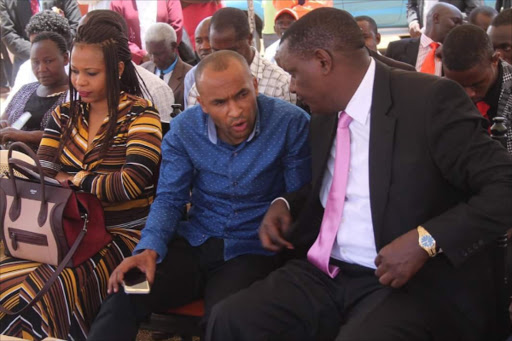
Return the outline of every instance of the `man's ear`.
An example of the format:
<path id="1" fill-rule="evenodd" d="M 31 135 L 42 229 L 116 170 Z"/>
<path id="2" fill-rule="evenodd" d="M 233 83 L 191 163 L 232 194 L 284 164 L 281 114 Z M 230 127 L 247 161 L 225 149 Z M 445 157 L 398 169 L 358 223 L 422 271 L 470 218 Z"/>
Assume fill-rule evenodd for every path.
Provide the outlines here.
<path id="1" fill-rule="evenodd" d="M 439 23 L 439 17 L 440 17 L 439 13 L 434 13 L 432 19 L 433 17 L 433 23 Z"/>
<path id="2" fill-rule="evenodd" d="M 119 77 L 120 79 L 124 71 L 125 67 L 125 66 L 124 62 L 120 61 L 118 65 L 118 71 Z"/>
<path id="3" fill-rule="evenodd" d="M 69 52 L 65 52 L 63 55 L 64 60 L 64 64 L 65 66 L 68 65 L 69 61 Z"/>
<path id="4" fill-rule="evenodd" d="M 247 38 L 248 41 L 250 46 L 254 45 L 253 44 L 253 35 L 254 34 L 250 33 Z"/>
<path id="5" fill-rule="evenodd" d="M 257 96 L 259 92 L 258 89 L 258 81 L 256 77 L 252 76 L 253 80 L 253 84 L 255 91 L 256 96 Z"/>
<path id="6" fill-rule="evenodd" d="M 200 95 L 198 94 L 196 98 L 197 100 L 197 101 L 201 107 L 201 108 L 204 113 L 208 113 L 207 110 L 207 109 L 204 104 Z"/>
<path id="7" fill-rule="evenodd" d="M 333 61 L 331 53 L 329 51 L 322 49 L 315 49 L 313 58 L 315 58 L 315 61 L 319 63 L 321 71 L 324 75 L 330 72 L 333 66 Z"/>
<path id="8" fill-rule="evenodd" d="M 379 33 L 376 34 L 376 39 L 377 45 L 380 44 L 381 40 L 381 34 Z"/>
<path id="9" fill-rule="evenodd" d="M 495 66 L 497 66 L 500 60 L 501 54 L 499 51 L 495 51 L 492 56 L 491 59 L 491 63 Z"/>

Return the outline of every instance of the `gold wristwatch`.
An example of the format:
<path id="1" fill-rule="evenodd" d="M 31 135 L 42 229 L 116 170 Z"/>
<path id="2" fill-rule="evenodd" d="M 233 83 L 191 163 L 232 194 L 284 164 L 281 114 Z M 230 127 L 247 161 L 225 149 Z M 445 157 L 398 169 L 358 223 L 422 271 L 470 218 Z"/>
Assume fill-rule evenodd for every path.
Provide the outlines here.
<path id="1" fill-rule="evenodd" d="M 422 248 L 427 252 L 430 257 L 434 257 L 437 253 L 436 248 L 436 243 L 435 239 L 431 236 L 427 230 L 421 226 L 418 226 L 417 229 L 419 236 L 418 243 L 419 241 L 419 246 Z"/>

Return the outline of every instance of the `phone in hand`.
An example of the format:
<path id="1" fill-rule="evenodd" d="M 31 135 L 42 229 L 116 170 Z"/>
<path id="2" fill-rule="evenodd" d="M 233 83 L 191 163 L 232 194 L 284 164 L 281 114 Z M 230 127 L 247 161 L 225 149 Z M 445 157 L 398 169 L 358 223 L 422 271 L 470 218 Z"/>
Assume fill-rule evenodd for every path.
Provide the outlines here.
<path id="1" fill-rule="evenodd" d="M 134 268 L 124 274 L 123 284 L 124 290 L 126 294 L 150 294 L 150 285 L 146 277 L 145 273 L 136 268 Z"/>

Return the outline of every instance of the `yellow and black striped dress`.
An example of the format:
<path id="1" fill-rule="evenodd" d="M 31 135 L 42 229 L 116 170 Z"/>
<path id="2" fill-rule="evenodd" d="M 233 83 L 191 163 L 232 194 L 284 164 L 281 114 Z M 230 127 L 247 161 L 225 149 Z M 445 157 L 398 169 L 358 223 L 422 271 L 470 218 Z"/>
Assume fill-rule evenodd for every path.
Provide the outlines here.
<path id="1" fill-rule="evenodd" d="M 83 190 L 95 194 L 103 203 L 107 228 L 112 233 L 113 241 L 91 259 L 77 267 L 65 269 L 48 293 L 34 306 L 15 316 L 0 314 L 0 334 L 38 340 L 50 336 L 67 340 L 85 340 L 91 324 L 105 296 L 109 275 L 124 258 L 130 255 L 138 241 L 153 199 L 158 164 L 160 159 L 162 135 L 159 114 L 149 101 L 122 93 L 119 105 L 116 132 L 104 157 L 101 158 L 102 138 L 106 131 L 108 117 L 104 121 L 92 143 L 88 147 L 88 104 L 81 103 L 77 126 L 56 163 L 53 158 L 58 149 L 61 133 L 69 118 L 69 103 L 63 104 L 55 110 L 45 130 L 38 153 L 44 169 L 52 177 L 60 170 L 75 175 L 72 182 Z M 0 262 L 0 304 L 12 310 L 25 305 L 35 296 L 54 271 L 54 266 L 10 258 Z"/>

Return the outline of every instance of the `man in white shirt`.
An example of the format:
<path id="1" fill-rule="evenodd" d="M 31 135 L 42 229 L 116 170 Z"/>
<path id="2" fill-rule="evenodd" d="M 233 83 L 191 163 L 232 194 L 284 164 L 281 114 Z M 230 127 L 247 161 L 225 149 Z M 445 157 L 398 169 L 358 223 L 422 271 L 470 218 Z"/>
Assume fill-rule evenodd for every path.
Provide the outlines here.
<path id="1" fill-rule="evenodd" d="M 482 118 L 461 87 L 450 80 L 390 68 L 370 57 L 360 29 L 350 13 L 332 8 L 321 8 L 306 14 L 283 35 L 277 57 L 284 69 L 292 75 L 291 90 L 311 109 L 312 183 L 299 190 L 274 200 L 262 221 L 259 232 L 263 246 L 272 251 L 293 250 L 304 258 L 292 260 L 260 281 L 219 303 L 211 312 L 205 340 L 358 340 L 370 341 L 469 340 L 498 339 L 496 320 L 496 279 L 492 271 L 495 242 L 512 224 L 511 198 L 512 194 L 512 159 L 506 150 L 492 140 L 484 127 Z"/>
<path id="2" fill-rule="evenodd" d="M 407 63 L 415 67 L 417 71 L 433 74 L 440 76 L 442 75 L 442 64 L 441 59 L 437 57 L 436 53 L 438 48 L 442 45 L 444 39 L 450 30 L 462 24 L 462 14 L 459 9 L 452 5 L 445 3 L 436 3 L 428 13 L 425 31 L 419 38 L 411 38 L 398 40 L 390 43 L 387 49 L 386 56 L 399 61 Z M 426 61 L 430 64 L 426 70 L 427 65 L 424 65 Z"/>
<path id="3" fill-rule="evenodd" d="M 294 104 L 296 103 L 296 96 L 290 92 L 290 76 L 279 67 L 262 58 L 256 49 L 251 46 L 252 40 L 252 34 L 250 33 L 247 15 L 239 9 L 226 7 L 219 10 L 213 15 L 210 24 L 210 44 L 213 51 L 224 50 L 232 50 L 242 55 L 246 60 L 254 77 L 258 80 L 258 92 L 269 96 L 279 98 Z M 187 108 L 197 104 L 198 92 L 195 83 L 190 90 L 187 102 Z"/>
<path id="4" fill-rule="evenodd" d="M 273 43 L 265 49 L 264 58 L 273 63 L 276 64 L 275 55 L 279 46 L 280 39 L 283 34 L 289 26 L 299 19 L 297 14 L 293 9 L 285 8 L 276 13 L 274 21 L 274 30 L 279 39 Z"/>

